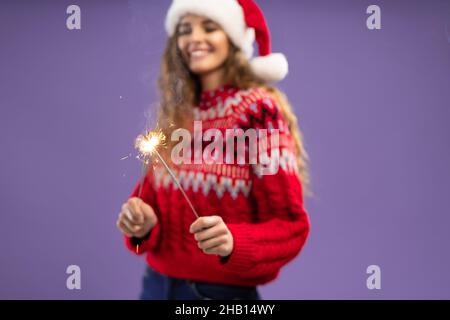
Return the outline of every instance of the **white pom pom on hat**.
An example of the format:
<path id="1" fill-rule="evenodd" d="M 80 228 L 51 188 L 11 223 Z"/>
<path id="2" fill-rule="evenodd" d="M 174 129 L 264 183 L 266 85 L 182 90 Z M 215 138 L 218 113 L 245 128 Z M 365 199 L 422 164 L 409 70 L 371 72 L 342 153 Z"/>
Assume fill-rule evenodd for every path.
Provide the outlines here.
<path id="1" fill-rule="evenodd" d="M 181 18 L 186 14 L 190 13 L 205 16 L 220 24 L 231 40 L 237 47 L 241 49 L 249 60 L 252 71 L 259 77 L 267 81 L 273 82 L 283 80 L 288 73 L 288 63 L 286 57 L 281 53 L 272 53 L 271 48 L 271 42 L 269 30 L 261 8 L 256 4 L 254 0 L 173 0 L 166 17 L 165 26 L 169 36 L 174 35 L 177 26 Z M 258 50 L 259 56 L 253 58 L 253 44 L 255 40 L 258 45 Z"/>

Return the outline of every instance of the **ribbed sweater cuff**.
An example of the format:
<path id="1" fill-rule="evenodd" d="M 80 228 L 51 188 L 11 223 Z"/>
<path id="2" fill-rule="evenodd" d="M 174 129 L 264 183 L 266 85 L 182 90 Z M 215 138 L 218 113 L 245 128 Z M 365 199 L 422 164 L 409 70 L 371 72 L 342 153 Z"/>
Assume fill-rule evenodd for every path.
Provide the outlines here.
<path id="1" fill-rule="evenodd" d="M 251 228 L 245 224 L 227 224 L 228 227 L 233 236 L 234 247 L 232 252 L 229 258 L 223 264 L 226 268 L 234 272 L 247 272 L 255 266 L 255 255 L 256 251 L 255 242 L 253 237 Z"/>

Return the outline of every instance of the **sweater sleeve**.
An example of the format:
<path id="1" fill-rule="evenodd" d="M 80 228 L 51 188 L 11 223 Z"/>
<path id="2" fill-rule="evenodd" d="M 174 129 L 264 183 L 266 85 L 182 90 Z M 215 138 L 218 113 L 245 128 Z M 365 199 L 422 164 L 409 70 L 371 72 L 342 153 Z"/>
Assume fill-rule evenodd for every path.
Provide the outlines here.
<path id="1" fill-rule="evenodd" d="M 269 274 L 278 273 L 281 268 L 299 254 L 307 239 L 310 228 L 309 219 L 303 203 L 303 191 L 296 164 L 296 152 L 292 137 L 280 112 L 274 101 L 268 98 L 253 104 L 242 118 L 245 122 L 241 126 L 245 128 L 267 129 L 268 153 L 272 161 L 271 171 L 266 169 L 271 165 L 256 164 L 251 166 L 252 189 L 250 195 L 253 199 L 255 210 L 255 221 L 251 223 L 231 223 L 227 224 L 234 238 L 234 248 L 232 254 L 222 262 L 230 271 L 237 272 L 244 276 L 263 276 Z M 272 135 L 278 133 L 279 143 L 271 143 Z M 279 155 L 275 152 L 279 149 Z"/>
<path id="2" fill-rule="evenodd" d="M 161 231 L 161 227 L 159 221 L 144 238 L 139 238 L 124 236 L 125 243 L 128 249 L 137 255 L 141 255 L 148 251 L 155 250 L 157 247 L 159 242 Z M 153 186 L 150 181 L 152 177 L 151 170 L 146 176 L 143 183 L 141 195 L 142 200 L 153 208 L 158 217 L 158 212 L 155 199 L 155 192 Z M 141 181 L 139 181 L 128 198 L 137 197 L 139 194 L 140 185 Z"/>

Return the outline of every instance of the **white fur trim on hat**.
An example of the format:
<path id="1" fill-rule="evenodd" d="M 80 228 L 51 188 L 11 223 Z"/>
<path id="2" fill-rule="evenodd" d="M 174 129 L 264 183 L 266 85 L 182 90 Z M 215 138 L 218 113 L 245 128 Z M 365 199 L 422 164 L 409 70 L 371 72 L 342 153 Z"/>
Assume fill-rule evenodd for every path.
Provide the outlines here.
<path id="1" fill-rule="evenodd" d="M 232 42 L 242 51 L 250 62 L 251 68 L 255 75 L 264 80 L 274 82 L 284 79 L 288 72 L 288 63 L 285 56 L 280 53 L 272 53 L 268 55 L 252 58 L 254 49 L 253 45 L 255 41 L 255 29 L 247 26 L 245 18 L 244 10 L 237 0 L 173 0 L 166 17 L 165 26 L 167 32 L 169 36 L 173 36 L 182 17 L 187 14 L 194 14 L 207 17 L 219 24 L 227 34 Z"/>
<path id="2" fill-rule="evenodd" d="M 252 71 L 259 77 L 265 80 L 270 81 L 278 81 L 284 79 L 288 73 L 288 63 L 286 57 L 281 53 L 273 53 L 266 56 L 261 56 L 251 59 L 250 63 Z"/>
<path id="3" fill-rule="evenodd" d="M 254 32 L 248 30 L 245 22 L 243 9 L 236 0 L 174 0 L 166 16 L 165 27 L 169 36 L 173 36 L 177 26 L 183 16 L 189 13 L 208 17 L 221 26 L 235 45 L 243 51 L 248 59 L 253 55 Z"/>

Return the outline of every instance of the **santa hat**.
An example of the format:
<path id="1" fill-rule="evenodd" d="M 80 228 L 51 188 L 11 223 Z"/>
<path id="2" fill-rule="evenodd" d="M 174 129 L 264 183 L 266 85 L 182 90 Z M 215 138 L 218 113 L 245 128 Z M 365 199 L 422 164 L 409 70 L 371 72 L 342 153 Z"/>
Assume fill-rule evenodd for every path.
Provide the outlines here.
<path id="1" fill-rule="evenodd" d="M 167 14 L 165 24 L 166 30 L 169 36 L 174 35 L 177 26 L 181 18 L 188 13 L 205 16 L 220 24 L 234 44 L 241 49 L 249 60 L 252 71 L 259 77 L 267 81 L 278 81 L 284 79 L 288 72 L 288 63 L 285 57 L 282 53 L 271 53 L 271 46 L 270 33 L 262 11 L 258 5 L 252 0 L 173 0 L 172 4 Z M 253 45 L 255 38 L 258 45 L 259 56 L 253 58 Z"/>

